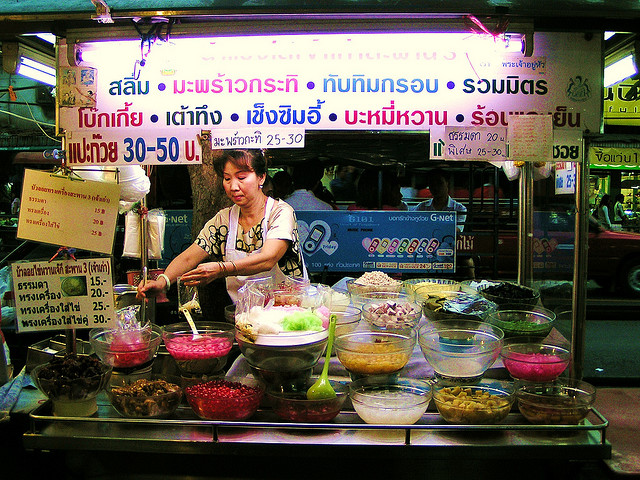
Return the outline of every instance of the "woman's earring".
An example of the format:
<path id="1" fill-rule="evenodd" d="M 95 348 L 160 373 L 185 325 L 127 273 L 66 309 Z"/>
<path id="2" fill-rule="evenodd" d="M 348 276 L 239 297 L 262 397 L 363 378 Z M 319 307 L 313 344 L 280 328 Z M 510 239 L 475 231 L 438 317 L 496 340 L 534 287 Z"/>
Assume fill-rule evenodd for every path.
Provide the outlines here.
<path id="1" fill-rule="evenodd" d="M 263 184 L 260 184 L 259 187 L 261 190 L 263 188 Z"/>

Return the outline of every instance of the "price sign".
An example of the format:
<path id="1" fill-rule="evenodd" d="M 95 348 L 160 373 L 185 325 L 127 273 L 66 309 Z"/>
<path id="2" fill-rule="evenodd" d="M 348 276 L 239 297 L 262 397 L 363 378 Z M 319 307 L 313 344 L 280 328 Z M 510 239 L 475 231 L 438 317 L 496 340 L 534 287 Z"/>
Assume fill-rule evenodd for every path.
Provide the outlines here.
<path id="1" fill-rule="evenodd" d="M 506 146 L 506 136 L 507 132 L 506 128 L 476 127 L 445 127 L 445 141 L 443 149 L 443 155 L 446 160 L 481 160 L 494 161 L 505 160 L 507 155 Z"/>
<path id="2" fill-rule="evenodd" d="M 164 165 L 201 163 L 204 154 L 211 149 L 258 148 L 303 148 L 305 144 L 305 130 L 298 128 L 254 129 L 201 129 L 188 131 L 156 129 L 148 133 L 143 131 L 138 135 L 132 135 L 130 130 L 107 131 L 100 133 L 67 134 L 68 144 L 68 163 L 71 167 L 79 165 L 129 165 L 133 164 Z"/>
<path id="3" fill-rule="evenodd" d="M 80 260 L 68 260 L 32 262 L 17 262 L 12 264 L 12 271 L 18 332 L 105 327 L 115 327 L 115 318 L 111 259 L 106 257 Z"/>
<path id="4" fill-rule="evenodd" d="M 118 210 L 120 188 L 118 184 L 77 179 L 70 177 L 32 170 L 25 170 L 20 213 L 17 232 L 18 238 L 56 245 L 76 248 L 108 254 L 112 253 Z"/>

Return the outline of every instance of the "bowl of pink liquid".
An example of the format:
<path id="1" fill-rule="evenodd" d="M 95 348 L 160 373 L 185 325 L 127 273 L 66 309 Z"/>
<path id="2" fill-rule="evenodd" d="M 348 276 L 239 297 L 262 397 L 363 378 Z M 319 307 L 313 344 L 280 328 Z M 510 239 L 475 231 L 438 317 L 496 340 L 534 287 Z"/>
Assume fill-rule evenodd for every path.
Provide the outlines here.
<path id="1" fill-rule="evenodd" d="M 234 326 L 228 323 L 216 322 L 195 322 L 197 334 L 193 333 L 187 322 L 176 323 L 164 326 L 162 336 L 167 350 L 175 361 L 182 375 L 193 376 L 210 375 L 221 371 L 226 365 L 228 356 L 233 346 L 234 338 Z"/>
<path id="2" fill-rule="evenodd" d="M 162 341 L 162 331 L 157 325 L 148 325 L 140 328 L 122 329 L 117 328 L 111 329 L 91 329 L 89 336 L 90 342 L 95 352 L 103 363 L 115 369 L 136 369 L 146 366 L 152 362 Z"/>
<path id="3" fill-rule="evenodd" d="M 555 345 L 551 344 L 528 342 L 519 343 L 513 342 L 504 345 L 501 351 L 501 357 L 505 367 L 514 379 L 536 382 L 546 382 L 555 380 L 566 370 L 569 365 L 571 357 L 571 353 L 566 346 Z"/>

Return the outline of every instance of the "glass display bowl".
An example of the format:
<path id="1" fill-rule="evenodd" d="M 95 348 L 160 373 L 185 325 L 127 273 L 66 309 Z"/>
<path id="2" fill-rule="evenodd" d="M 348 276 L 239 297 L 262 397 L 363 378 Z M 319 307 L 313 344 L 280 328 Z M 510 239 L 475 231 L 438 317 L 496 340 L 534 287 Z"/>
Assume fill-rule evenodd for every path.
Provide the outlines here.
<path id="1" fill-rule="evenodd" d="M 134 369 L 143 367 L 152 362 L 162 341 L 162 329 L 156 325 L 149 325 L 138 329 L 92 329 L 89 334 L 89 340 L 96 354 L 102 362 L 116 369 Z"/>
<path id="2" fill-rule="evenodd" d="M 518 382 L 516 396 L 520 412 L 530 423 L 547 425 L 568 424 L 578 424 L 584 420 L 593 406 L 596 396 L 596 390 L 594 386 L 584 381 L 573 379 L 557 379 L 552 382 L 540 383 Z"/>
<path id="3" fill-rule="evenodd" d="M 351 294 L 351 302 L 353 306 L 362 309 L 364 305 L 372 302 L 389 300 L 390 301 L 413 301 L 414 297 L 406 292 L 378 290 L 372 290 L 361 293 Z"/>
<path id="4" fill-rule="evenodd" d="M 340 411 L 348 395 L 348 386 L 343 382 L 330 379 L 329 382 L 336 393 L 336 397 L 326 399 L 312 400 L 307 398 L 307 390 L 314 384 L 318 377 L 311 377 L 308 381 L 299 388 L 293 391 L 287 388 L 271 389 L 267 390 L 267 397 L 274 412 L 280 418 L 286 421 L 305 423 L 313 423 L 328 422 L 334 419 Z"/>
<path id="5" fill-rule="evenodd" d="M 514 379 L 536 382 L 548 382 L 556 379 L 566 370 L 570 363 L 571 353 L 567 346 L 554 345 L 550 343 L 530 342 L 515 338 L 512 343 L 505 342 L 501 352 L 502 361 L 506 369 Z"/>
<path id="6" fill-rule="evenodd" d="M 480 380 L 488 368 L 492 366 L 499 356 L 503 343 L 503 332 L 498 328 L 486 323 L 467 320 L 444 320 L 428 324 L 420 328 L 418 336 L 418 341 L 424 357 L 434 370 L 436 376 L 444 382 L 461 385 L 474 383 Z"/>
<path id="7" fill-rule="evenodd" d="M 335 349 L 339 360 L 350 373 L 358 375 L 381 375 L 395 373 L 402 369 L 408 362 L 412 354 L 416 341 L 416 332 L 412 328 L 402 331 L 393 332 L 387 331 L 358 331 L 350 334 L 335 336 Z"/>
<path id="8" fill-rule="evenodd" d="M 349 395 L 354 409 L 361 419 L 370 424 L 409 425 L 416 423 L 426 411 L 431 398 L 431 386 L 425 381 L 405 378 L 389 379 L 380 379 L 373 377 L 359 379 L 352 382 L 349 388 Z"/>
<path id="9" fill-rule="evenodd" d="M 460 282 L 453 280 L 437 278 L 416 278 L 405 280 L 403 283 L 404 291 L 414 296 L 416 301 L 421 303 L 431 296 L 436 296 L 442 292 L 452 292 L 460 290 Z"/>
<path id="10" fill-rule="evenodd" d="M 161 375 L 153 375 L 147 379 L 141 378 L 130 382 L 123 378 L 114 379 L 106 389 L 107 396 L 115 410 L 124 417 L 135 418 L 161 418 L 171 416 L 181 403 L 182 391 L 180 378 Z"/>
<path id="11" fill-rule="evenodd" d="M 233 345 L 234 336 L 233 325 L 221 322 L 194 322 L 199 335 L 194 335 L 187 321 L 164 326 L 162 336 L 166 349 L 175 361 L 181 373 L 186 376 L 193 376 L 210 375 L 220 372 L 226 366 L 228 355 Z"/>
<path id="12" fill-rule="evenodd" d="M 446 422 L 454 424 L 494 424 L 502 422 L 510 412 L 515 399 L 515 390 L 512 384 L 507 382 L 485 380 L 477 384 L 469 385 L 451 386 L 437 382 L 433 387 L 433 397 L 437 410 Z"/>
<path id="13" fill-rule="evenodd" d="M 448 291 L 443 290 L 433 294 L 423 301 L 422 306 L 425 317 L 432 321 L 437 321 L 457 318 L 470 320 L 483 321 L 488 314 L 497 309 L 497 305 L 476 293 L 469 293 L 461 291 Z"/>
<path id="14" fill-rule="evenodd" d="M 373 329 L 392 330 L 412 328 L 416 328 L 422 316 L 422 309 L 418 303 L 401 299 L 380 299 L 380 300 L 367 303 L 362 306 L 362 316 Z"/>
<path id="15" fill-rule="evenodd" d="M 505 338 L 518 337 L 524 337 L 522 336 L 544 338 L 549 334 L 553 327 L 556 317 L 553 311 L 540 307 L 530 307 L 521 309 L 511 308 L 502 309 L 488 313 L 486 319 L 490 323 L 498 327 L 504 332 Z"/>
<path id="16" fill-rule="evenodd" d="M 260 381 L 250 377 L 226 377 L 211 380 L 186 387 L 184 391 L 187 401 L 193 410 L 200 418 L 208 420 L 223 420 L 240 421 L 245 420 L 252 416 L 257 410 L 263 397 L 265 390 L 264 384 Z"/>
<path id="17" fill-rule="evenodd" d="M 90 416 L 97 412 L 96 396 L 107 384 L 111 376 L 112 367 L 105 365 L 97 359 L 92 357 L 69 354 L 63 357 L 55 357 L 48 363 L 37 366 L 31 372 L 31 376 L 37 388 L 52 401 L 53 411 L 54 416 L 72 417 L 77 416 Z"/>
<path id="18" fill-rule="evenodd" d="M 479 294 L 500 307 L 508 307 L 518 305 L 521 307 L 534 306 L 538 304 L 540 297 L 540 291 L 514 282 L 497 282 L 497 283 L 480 286 L 477 290 Z"/>

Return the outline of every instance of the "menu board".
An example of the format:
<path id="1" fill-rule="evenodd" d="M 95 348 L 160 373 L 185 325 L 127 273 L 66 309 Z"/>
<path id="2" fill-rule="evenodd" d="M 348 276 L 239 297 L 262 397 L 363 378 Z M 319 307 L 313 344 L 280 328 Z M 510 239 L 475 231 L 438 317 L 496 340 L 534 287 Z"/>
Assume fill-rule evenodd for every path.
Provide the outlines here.
<path id="1" fill-rule="evenodd" d="M 510 159 L 517 161 L 532 161 L 539 162 L 553 160 L 553 124 L 551 115 L 517 115 L 510 117 L 508 130 L 509 152 Z"/>
<path id="2" fill-rule="evenodd" d="M 12 271 L 18 332 L 64 329 L 77 329 L 115 326 L 115 318 L 111 258 L 77 259 L 31 262 L 16 262 L 12 264 Z"/>
<path id="3" fill-rule="evenodd" d="M 377 270 L 391 272 L 421 272 L 454 273 L 456 264 L 456 213 L 451 211 L 445 212 L 381 211 L 296 211 L 301 245 L 307 268 L 313 272 L 326 270 L 354 272 Z"/>
<path id="4" fill-rule="evenodd" d="M 120 185 L 111 183 L 92 181 L 35 170 L 25 170 L 17 237 L 21 239 L 62 246 L 82 249 L 111 255 L 113 248 L 120 194 Z"/>
<path id="5" fill-rule="evenodd" d="M 496 161 L 505 160 L 507 156 L 507 148 L 506 144 L 507 132 L 507 128 L 491 127 L 446 127 L 445 132 L 446 142 L 444 146 L 444 158 L 447 160 L 477 160 Z"/>

